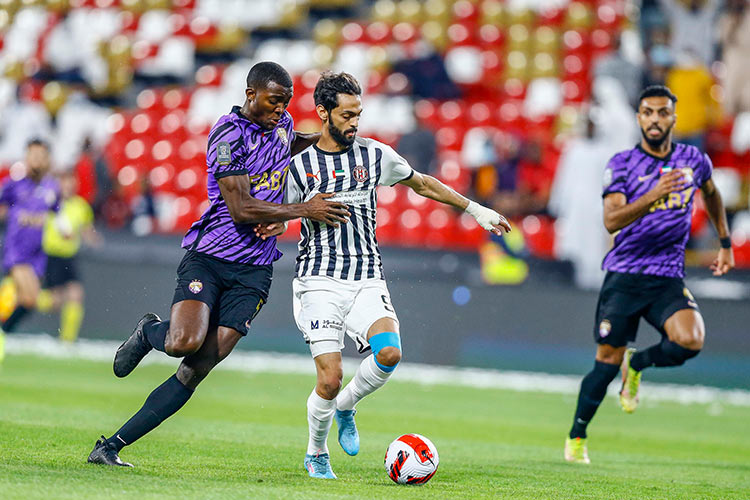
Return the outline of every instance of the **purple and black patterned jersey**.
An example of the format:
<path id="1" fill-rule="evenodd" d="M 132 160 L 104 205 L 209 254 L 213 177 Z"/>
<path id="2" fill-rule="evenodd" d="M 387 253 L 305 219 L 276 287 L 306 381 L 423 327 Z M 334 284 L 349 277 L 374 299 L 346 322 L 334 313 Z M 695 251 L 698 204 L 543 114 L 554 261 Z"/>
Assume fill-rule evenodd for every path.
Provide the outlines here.
<path id="1" fill-rule="evenodd" d="M 290 148 L 294 138 L 292 115 L 285 111 L 276 127 L 271 130 L 266 130 L 243 116 L 236 105 L 230 113 L 221 117 L 214 126 L 209 134 L 207 150 L 207 164 L 208 170 L 207 189 L 210 205 L 198 221 L 193 224 L 182 241 L 183 248 L 233 262 L 261 265 L 270 264 L 282 256 L 276 247 L 276 237 L 261 240 L 254 234 L 254 224 L 237 224 L 232 219 L 227 206 L 220 193 L 218 178 L 234 175 L 250 175 L 250 194 L 257 199 L 280 204 L 283 200 L 286 177 L 290 160 Z"/>
<path id="2" fill-rule="evenodd" d="M 7 229 L 4 240 L 3 265 L 5 270 L 22 263 L 32 264 L 39 275 L 43 274 L 44 258 L 41 244 L 44 226 L 48 218 L 50 212 L 59 210 L 60 196 L 58 181 L 53 176 L 46 176 L 38 183 L 28 177 L 15 181 L 11 180 L 4 185 L 0 193 L 0 203 L 8 206 Z"/>
<path id="3" fill-rule="evenodd" d="M 611 159 L 605 172 L 603 196 L 617 192 L 625 194 L 628 204 L 641 197 L 657 184 L 660 176 L 672 170 L 680 170 L 688 185 L 683 191 L 671 193 L 653 204 L 646 215 L 620 230 L 614 238 L 614 246 L 604 258 L 602 266 L 605 270 L 623 273 L 637 273 L 669 277 L 684 277 L 684 256 L 691 226 L 692 210 L 695 193 L 712 175 L 712 164 L 709 158 L 695 147 L 674 142 L 670 155 L 662 159 L 648 154 L 639 146 L 617 154 Z"/>

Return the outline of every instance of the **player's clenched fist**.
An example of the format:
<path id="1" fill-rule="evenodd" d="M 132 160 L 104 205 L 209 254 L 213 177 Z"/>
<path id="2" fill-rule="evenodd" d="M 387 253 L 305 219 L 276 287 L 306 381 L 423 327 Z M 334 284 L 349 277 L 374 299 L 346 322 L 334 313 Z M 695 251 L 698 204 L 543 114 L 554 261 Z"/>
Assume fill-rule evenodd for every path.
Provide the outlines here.
<path id="1" fill-rule="evenodd" d="M 324 223 L 336 227 L 338 222 L 343 223 L 348 223 L 349 212 L 347 205 L 342 203 L 329 201 L 326 199 L 334 196 L 334 193 L 318 193 L 308 201 L 304 203 L 305 209 L 305 213 L 304 217 L 315 221 Z"/>

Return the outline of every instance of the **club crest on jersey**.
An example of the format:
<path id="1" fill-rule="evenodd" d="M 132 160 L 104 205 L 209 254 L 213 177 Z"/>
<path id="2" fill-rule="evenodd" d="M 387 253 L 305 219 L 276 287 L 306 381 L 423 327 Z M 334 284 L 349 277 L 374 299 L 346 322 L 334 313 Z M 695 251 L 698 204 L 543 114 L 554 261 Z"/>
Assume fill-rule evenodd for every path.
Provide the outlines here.
<path id="1" fill-rule="evenodd" d="M 603 338 L 609 335 L 611 331 L 612 327 L 611 323 L 609 320 L 605 319 L 600 323 L 599 328 L 599 335 Z"/>
<path id="2" fill-rule="evenodd" d="M 682 173 L 683 179 L 686 183 L 691 184 L 694 182 L 694 172 L 692 168 L 688 166 L 681 168 L 680 171 Z"/>
<path id="3" fill-rule="evenodd" d="M 277 128 L 276 133 L 281 141 L 286 147 L 288 144 L 288 138 L 286 130 L 282 128 Z"/>
<path id="4" fill-rule="evenodd" d="M 223 141 L 218 143 L 217 148 L 217 164 L 224 166 L 231 164 L 231 148 L 228 142 Z"/>
<path id="5" fill-rule="evenodd" d="M 369 178 L 369 174 L 368 169 L 361 165 L 356 165 L 351 173 L 357 182 L 365 182 Z"/>
<path id="6" fill-rule="evenodd" d="M 200 293 L 202 291 L 203 287 L 203 283 L 199 280 L 192 280 L 189 285 L 188 287 L 191 293 L 196 294 Z"/>

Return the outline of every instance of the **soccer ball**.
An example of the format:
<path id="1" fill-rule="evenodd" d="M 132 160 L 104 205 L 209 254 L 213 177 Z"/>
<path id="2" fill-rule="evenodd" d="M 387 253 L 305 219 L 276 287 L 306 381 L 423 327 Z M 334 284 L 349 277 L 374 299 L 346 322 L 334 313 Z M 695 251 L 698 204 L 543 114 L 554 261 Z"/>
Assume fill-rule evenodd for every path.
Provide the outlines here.
<path id="1" fill-rule="evenodd" d="M 398 484 L 424 484 L 432 478 L 437 470 L 439 463 L 438 453 L 433 443 L 425 437 L 417 434 L 407 434 L 399 437 L 390 444 L 386 452 L 384 462 L 386 471 L 391 479 Z"/>

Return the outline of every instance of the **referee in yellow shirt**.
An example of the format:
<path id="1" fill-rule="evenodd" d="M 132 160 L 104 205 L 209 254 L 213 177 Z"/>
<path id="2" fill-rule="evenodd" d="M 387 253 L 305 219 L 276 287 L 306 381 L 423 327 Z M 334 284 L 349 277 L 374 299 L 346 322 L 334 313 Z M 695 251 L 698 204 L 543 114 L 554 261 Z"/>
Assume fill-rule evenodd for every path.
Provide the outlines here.
<path id="1" fill-rule="evenodd" d="M 74 172 L 65 172 L 60 175 L 60 183 L 62 200 L 59 212 L 50 216 L 44 229 L 42 247 L 48 258 L 45 280 L 45 289 L 39 299 L 37 307 L 42 312 L 60 309 L 60 339 L 71 343 L 77 339 L 84 314 L 84 289 L 79 277 L 76 257 L 83 240 L 89 246 L 99 246 L 100 239 L 93 226 L 93 210 L 86 200 L 77 195 L 78 183 Z"/>

